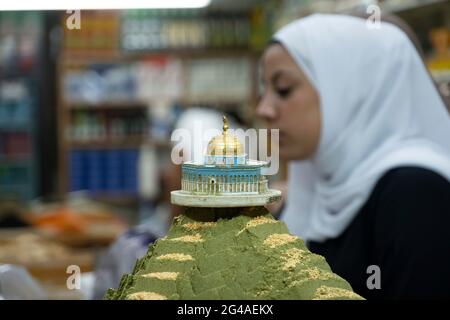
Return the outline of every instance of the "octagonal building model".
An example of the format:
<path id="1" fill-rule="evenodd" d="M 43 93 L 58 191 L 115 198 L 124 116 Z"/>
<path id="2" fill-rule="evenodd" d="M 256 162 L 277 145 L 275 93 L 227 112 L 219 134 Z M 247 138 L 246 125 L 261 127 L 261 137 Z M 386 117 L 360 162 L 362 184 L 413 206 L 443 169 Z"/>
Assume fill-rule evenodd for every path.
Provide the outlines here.
<path id="1" fill-rule="evenodd" d="M 186 162 L 182 164 L 182 190 L 174 191 L 171 194 L 172 203 L 183 206 L 202 207 L 236 207 L 261 206 L 281 200 L 281 191 L 268 189 L 268 179 L 260 173 L 263 167 L 267 166 L 266 162 L 248 159 L 244 152 L 244 148 L 235 134 L 229 134 L 227 120 L 224 115 L 223 120 L 223 133 L 211 139 L 208 145 L 207 152 L 202 163 Z"/>

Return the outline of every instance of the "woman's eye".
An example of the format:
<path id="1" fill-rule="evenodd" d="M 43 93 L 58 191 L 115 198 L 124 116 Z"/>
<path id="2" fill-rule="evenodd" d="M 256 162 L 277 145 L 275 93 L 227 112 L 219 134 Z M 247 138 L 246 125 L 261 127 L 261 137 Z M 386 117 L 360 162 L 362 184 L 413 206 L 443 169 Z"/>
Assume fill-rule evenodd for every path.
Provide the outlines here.
<path id="1" fill-rule="evenodd" d="M 291 92 L 291 88 L 279 88 L 276 90 L 278 95 L 282 98 L 284 98 L 288 97 Z"/>

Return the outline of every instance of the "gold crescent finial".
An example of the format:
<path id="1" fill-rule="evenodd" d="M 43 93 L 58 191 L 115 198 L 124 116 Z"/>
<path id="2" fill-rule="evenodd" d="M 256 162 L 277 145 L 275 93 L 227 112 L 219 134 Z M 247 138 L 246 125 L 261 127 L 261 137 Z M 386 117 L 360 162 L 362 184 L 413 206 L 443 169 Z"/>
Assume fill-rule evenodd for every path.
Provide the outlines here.
<path id="1" fill-rule="evenodd" d="M 227 119 L 225 115 L 223 115 L 223 132 L 226 133 L 228 129 L 228 123 Z"/>
<path id="2" fill-rule="evenodd" d="M 223 132 L 211 139 L 208 145 L 207 154 L 214 156 L 224 155 L 229 156 L 240 156 L 244 155 L 244 150 L 242 145 L 239 140 L 235 134 L 231 134 L 227 132 L 229 130 L 227 117 L 223 114 Z"/>

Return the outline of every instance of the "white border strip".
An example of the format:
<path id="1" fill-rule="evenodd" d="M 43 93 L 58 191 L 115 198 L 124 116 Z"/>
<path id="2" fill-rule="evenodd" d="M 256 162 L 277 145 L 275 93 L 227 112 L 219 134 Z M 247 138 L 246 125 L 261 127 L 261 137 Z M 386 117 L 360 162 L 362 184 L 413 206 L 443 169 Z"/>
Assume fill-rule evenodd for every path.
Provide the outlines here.
<path id="1" fill-rule="evenodd" d="M 27 0 L 13 0 L 15 1 L 0 0 L 0 11 L 13 11 L 36 10 L 88 10 L 111 9 L 169 9 L 200 8 L 208 6 L 212 0 L 66 0 L 62 1 L 46 0 L 37 0 L 33 1 Z"/>

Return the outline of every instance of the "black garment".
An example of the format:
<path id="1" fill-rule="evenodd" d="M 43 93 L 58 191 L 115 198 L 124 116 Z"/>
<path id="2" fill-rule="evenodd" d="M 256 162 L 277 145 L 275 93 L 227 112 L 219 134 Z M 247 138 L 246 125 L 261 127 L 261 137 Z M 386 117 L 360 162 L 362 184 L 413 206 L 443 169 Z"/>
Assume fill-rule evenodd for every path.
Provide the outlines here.
<path id="1" fill-rule="evenodd" d="M 389 171 L 379 180 L 369 198 L 345 232 L 337 238 L 328 240 L 322 243 L 308 242 L 310 251 L 325 256 L 333 271 L 348 281 L 357 293 L 368 299 L 383 299 L 450 298 L 450 183 L 442 176 L 432 171 L 416 167 L 399 167 Z M 375 271 L 366 269 L 372 265 L 379 265 L 381 278 L 381 289 L 368 289 L 367 280 Z"/>

